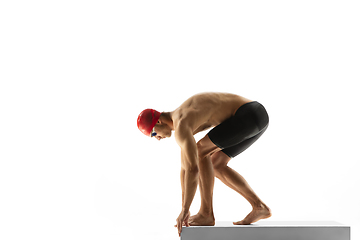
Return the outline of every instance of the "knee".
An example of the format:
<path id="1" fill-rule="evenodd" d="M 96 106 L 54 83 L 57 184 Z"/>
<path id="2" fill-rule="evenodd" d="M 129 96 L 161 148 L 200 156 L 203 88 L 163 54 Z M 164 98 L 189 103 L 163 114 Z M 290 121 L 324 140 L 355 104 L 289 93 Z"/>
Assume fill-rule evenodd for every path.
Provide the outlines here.
<path id="1" fill-rule="evenodd" d="M 218 161 L 212 161 L 214 172 L 217 173 L 221 172 L 227 165 Z"/>
<path id="2" fill-rule="evenodd" d="M 230 158 L 222 156 L 222 153 L 220 152 L 216 152 L 218 153 L 214 153 L 211 157 L 212 164 L 215 172 L 220 172 L 226 167 L 228 162 L 230 159 Z"/>
<path id="3" fill-rule="evenodd" d="M 214 175 L 216 177 L 220 179 L 223 177 L 223 171 L 226 166 L 227 165 L 213 165 Z"/>
<path id="4" fill-rule="evenodd" d="M 215 152 L 218 147 L 212 142 L 208 136 L 205 136 L 204 138 L 197 142 L 197 146 L 199 159 L 203 159 L 208 156 Z"/>

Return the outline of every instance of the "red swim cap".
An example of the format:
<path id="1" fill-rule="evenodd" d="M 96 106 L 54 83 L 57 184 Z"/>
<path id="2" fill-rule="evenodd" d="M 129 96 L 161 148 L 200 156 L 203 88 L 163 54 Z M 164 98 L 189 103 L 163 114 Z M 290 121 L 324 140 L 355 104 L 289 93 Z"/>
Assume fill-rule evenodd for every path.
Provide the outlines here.
<path id="1" fill-rule="evenodd" d="M 144 109 L 139 115 L 137 121 L 137 125 L 140 131 L 144 133 L 145 135 L 150 136 L 151 132 L 153 128 L 157 122 L 159 118 L 161 113 L 153 109 Z"/>

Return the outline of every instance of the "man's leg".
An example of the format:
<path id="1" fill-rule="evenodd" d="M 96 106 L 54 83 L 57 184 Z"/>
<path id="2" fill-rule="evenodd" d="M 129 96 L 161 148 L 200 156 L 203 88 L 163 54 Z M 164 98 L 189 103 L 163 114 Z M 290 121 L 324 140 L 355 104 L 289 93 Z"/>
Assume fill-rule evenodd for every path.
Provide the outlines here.
<path id="1" fill-rule="evenodd" d="M 212 143 L 208 136 L 203 137 L 197 144 L 199 157 L 199 184 L 201 199 L 201 204 L 199 212 L 195 215 L 189 218 L 189 224 L 193 226 L 202 225 L 215 225 L 215 220 L 213 212 L 213 199 L 214 177 L 214 171 L 210 155 L 214 152 L 222 150 Z"/>
<path id="2" fill-rule="evenodd" d="M 199 184 L 201 199 L 201 204 L 199 212 L 195 215 L 189 218 L 189 224 L 193 226 L 202 225 L 200 226 L 208 225 L 212 226 L 215 224 L 215 220 L 213 210 L 213 199 L 214 177 L 214 171 L 210 157 L 209 155 L 203 159 L 199 161 Z"/>
<path id="3" fill-rule="evenodd" d="M 250 224 L 257 221 L 261 219 L 267 218 L 271 216 L 271 212 L 269 208 L 265 205 L 255 193 L 244 178 L 238 173 L 227 165 L 231 158 L 221 151 L 214 153 L 211 157 L 212 162 L 214 168 L 215 176 L 219 179 L 226 185 L 240 194 L 252 205 L 253 209 L 242 221 L 234 222 L 234 224 L 239 225 L 243 225 Z"/>
<path id="4" fill-rule="evenodd" d="M 253 102 L 240 107 L 234 115 L 214 128 L 202 139 L 197 144 L 199 155 L 199 161 L 206 159 L 206 157 L 211 156 L 211 160 L 213 164 L 215 175 L 228 186 L 239 193 L 246 198 L 253 207 L 253 211 L 242 221 L 237 222 L 233 224 L 249 224 L 271 216 L 270 210 L 258 197 L 250 187 L 243 177 L 235 171 L 227 166 L 230 159 L 236 156 L 245 150 L 255 142 L 265 131 L 268 125 L 268 116 L 264 107 L 257 102 Z M 198 216 L 202 216 L 207 209 L 212 209 L 212 201 L 213 179 L 210 184 L 205 184 L 205 181 L 208 181 L 206 174 L 207 168 L 199 164 L 200 174 L 203 168 L 203 177 L 199 176 L 201 179 L 200 184 L 202 203 L 199 213 L 189 218 L 189 223 L 199 223 L 202 219 Z M 205 165 L 206 166 L 207 161 L 204 161 Z"/>

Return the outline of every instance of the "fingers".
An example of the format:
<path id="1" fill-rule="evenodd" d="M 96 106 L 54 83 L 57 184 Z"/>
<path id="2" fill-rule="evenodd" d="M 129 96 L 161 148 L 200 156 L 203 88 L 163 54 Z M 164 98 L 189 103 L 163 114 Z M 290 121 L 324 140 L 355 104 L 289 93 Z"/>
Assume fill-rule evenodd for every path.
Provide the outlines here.
<path id="1" fill-rule="evenodd" d="M 188 214 L 185 219 L 184 222 L 185 226 L 187 227 L 191 226 L 189 224 L 189 215 L 191 214 Z"/>
<path id="2" fill-rule="evenodd" d="M 179 237 L 181 236 L 182 226 L 182 224 L 179 220 L 177 225 Z"/>
<path id="3" fill-rule="evenodd" d="M 189 221 L 186 221 L 184 226 L 189 227 L 190 227 L 189 223 L 187 222 Z"/>
<path id="4" fill-rule="evenodd" d="M 182 226 L 186 226 L 185 224 L 185 222 L 183 222 Z M 176 225 L 173 226 L 176 227 L 177 227 L 177 223 Z M 187 227 L 191 226 L 189 225 L 187 226 Z"/>
<path id="5" fill-rule="evenodd" d="M 189 220 L 190 213 L 188 212 L 184 213 L 183 211 L 179 216 L 177 220 L 176 219 L 177 223 L 177 224 L 173 226 L 176 227 L 177 227 L 178 231 L 179 237 L 181 237 L 182 228 L 183 226 L 190 227 Z"/>
<path id="6" fill-rule="evenodd" d="M 189 227 L 190 226 L 188 220 L 188 219 L 187 217 L 184 221 L 183 225 L 187 227 Z"/>

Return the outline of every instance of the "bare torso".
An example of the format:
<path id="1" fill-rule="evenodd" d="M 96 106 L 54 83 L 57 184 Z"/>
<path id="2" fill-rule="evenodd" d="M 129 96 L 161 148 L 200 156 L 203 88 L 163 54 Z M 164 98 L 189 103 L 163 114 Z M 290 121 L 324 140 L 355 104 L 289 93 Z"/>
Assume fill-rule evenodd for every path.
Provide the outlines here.
<path id="1" fill-rule="evenodd" d="M 172 119 L 174 123 L 175 129 L 179 122 L 188 125 L 192 130 L 194 134 L 204 130 L 218 125 L 230 117 L 233 116 L 239 107 L 246 103 L 251 102 L 251 100 L 245 98 L 237 95 L 226 93 L 203 93 L 192 96 L 188 99 L 178 108 L 172 112 Z"/>

